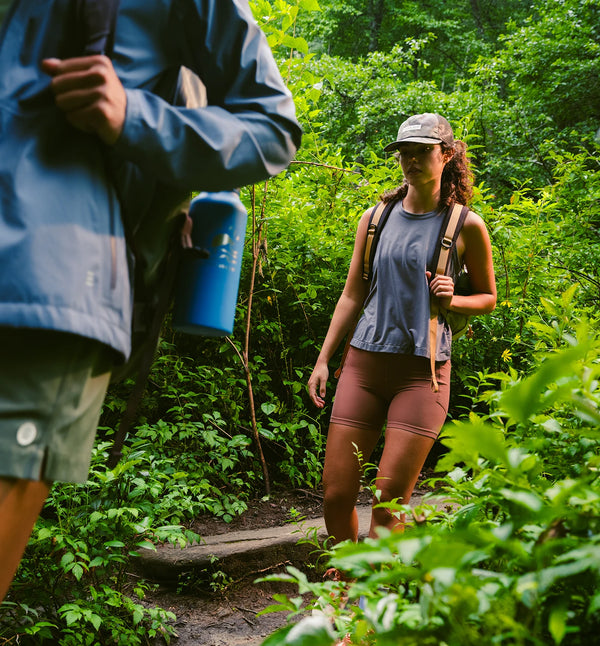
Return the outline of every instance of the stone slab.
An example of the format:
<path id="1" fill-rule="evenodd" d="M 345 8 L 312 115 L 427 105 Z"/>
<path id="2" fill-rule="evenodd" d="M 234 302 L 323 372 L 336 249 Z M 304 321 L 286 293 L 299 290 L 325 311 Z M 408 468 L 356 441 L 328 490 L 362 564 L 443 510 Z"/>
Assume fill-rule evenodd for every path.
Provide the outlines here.
<path id="1" fill-rule="evenodd" d="M 161 581 L 176 580 L 182 573 L 199 572 L 211 569 L 239 574 L 240 572 L 260 573 L 284 564 L 303 564 L 309 559 L 314 562 L 318 555 L 319 549 L 313 542 L 302 540 L 306 535 L 314 539 L 315 532 L 320 544 L 328 537 L 322 516 L 278 527 L 231 532 L 204 538 L 200 544 L 187 545 L 183 548 L 170 545 L 162 545 L 157 547 L 156 551 L 142 550 L 136 562 L 138 568 L 146 577 Z M 371 505 L 359 505 L 357 509 L 359 520 L 359 539 L 365 538 L 368 534 L 371 510 Z M 411 507 L 422 503 L 423 494 L 415 494 L 411 500 Z"/>

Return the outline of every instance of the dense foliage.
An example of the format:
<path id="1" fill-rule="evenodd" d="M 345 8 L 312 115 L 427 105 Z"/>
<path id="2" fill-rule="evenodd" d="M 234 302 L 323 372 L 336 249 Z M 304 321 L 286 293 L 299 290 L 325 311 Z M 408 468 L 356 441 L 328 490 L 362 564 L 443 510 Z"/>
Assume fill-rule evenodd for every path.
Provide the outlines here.
<path id="1" fill-rule="evenodd" d="M 313 646 L 330 645 L 337 630 L 339 637 L 350 634 L 352 644 L 458 646 L 505 643 L 526 646 L 594 643 L 600 623 L 600 493 L 598 487 L 600 420 L 598 385 L 600 346 L 596 333 L 598 317 L 576 319 L 573 287 L 557 300 L 544 299 L 541 314 L 529 321 L 537 339 L 534 372 L 522 379 L 515 370 L 472 377 L 479 390 L 473 401 L 484 406 L 486 414 L 474 413 L 446 428 L 441 441 L 449 450 L 438 462 L 439 476 L 431 480 L 436 489 L 430 500 L 413 510 L 400 504 L 385 504 L 395 512 L 408 511 L 414 518 L 414 528 L 403 534 L 383 532 L 380 538 L 356 545 L 345 543 L 330 551 L 330 563 L 356 579 L 351 585 L 338 582 L 311 583 L 305 573 L 290 567 L 288 575 L 269 578 L 294 582 L 310 599 L 280 597 L 272 610 L 287 611 L 293 617 L 312 609 L 296 626 L 281 629 L 264 643 L 273 645 L 309 643 Z"/>
<path id="2" fill-rule="evenodd" d="M 499 296 L 496 311 L 473 322 L 473 338 L 460 338 L 455 347 L 451 421 L 441 442 L 435 487 L 455 504 L 442 510 L 431 504 L 416 512 L 419 524 L 410 532 L 332 551 L 332 562 L 351 571 L 358 581 L 349 591 L 351 600 L 364 594 L 367 607 L 333 607 L 336 630 L 364 644 L 588 644 L 600 626 L 598 519 L 599 365 L 600 164 L 598 160 L 600 9 L 596 0 L 469 1 L 315 0 L 254 0 L 251 4 L 272 45 L 293 95 L 305 132 L 302 149 L 288 171 L 264 185 L 244 189 L 241 195 L 251 214 L 235 332 L 228 340 L 177 336 L 166 325 L 134 437 L 128 440 L 123 461 L 112 471 L 105 469 L 106 454 L 132 384 L 116 384 L 105 406 L 90 478 L 86 486 L 55 486 L 0 619 L 0 644 L 145 644 L 158 635 L 169 640 L 172 616 L 143 602 L 148 583 L 127 576 L 136 552 L 165 540 L 182 543 L 193 537 L 185 528 L 198 513 L 208 512 L 229 519 L 270 486 L 319 487 L 328 410 L 318 415 L 305 396 L 305 384 L 344 281 L 359 215 L 402 177 L 393 159 L 382 156 L 382 144 L 394 139 L 399 122 L 413 112 L 436 111 L 447 115 L 459 136 L 470 144 L 477 181 L 473 207 L 487 221 L 493 245 Z M 330 621 L 316 616 L 273 636 L 268 644 L 330 644 L 334 640 Z M 313 584 L 295 570 L 289 576 L 314 595 L 308 606 L 320 607 L 332 584 Z M 301 600 L 279 599 L 282 608 L 299 612 Z"/>

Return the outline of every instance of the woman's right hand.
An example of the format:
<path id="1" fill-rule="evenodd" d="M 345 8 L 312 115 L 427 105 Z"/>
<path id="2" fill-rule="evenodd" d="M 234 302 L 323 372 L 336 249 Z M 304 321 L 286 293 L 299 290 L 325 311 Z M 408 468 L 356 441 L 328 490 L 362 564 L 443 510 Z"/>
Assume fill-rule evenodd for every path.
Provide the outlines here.
<path id="1" fill-rule="evenodd" d="M 308 391 L 310 398 L 317 408 L 323 409 L 325 403 L 326 389 L 329 372 L 327 364 L 325 363 L 318 362 L 315 366 L 311 375 L 308 381 Z"/>

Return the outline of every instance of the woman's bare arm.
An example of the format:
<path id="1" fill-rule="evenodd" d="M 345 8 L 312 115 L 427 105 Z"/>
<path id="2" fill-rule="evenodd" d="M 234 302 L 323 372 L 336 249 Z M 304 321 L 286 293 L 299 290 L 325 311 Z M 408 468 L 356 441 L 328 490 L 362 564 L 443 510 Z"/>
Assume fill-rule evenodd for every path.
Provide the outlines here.
<path id="1" fill-rule="evenodd" d="M 326 385 L 329 374 L 328 364 L 338 347 L 352 327 L 360 313 L 366 297 L 369 283 L 362 278 L 363 259 L 371 208 L 362 215 L 358 225 L 353 253 L 345 285 L 334 311 L 323 345 L 308 383 L 308 391 L 312 401 L 319 408 L 323 408 L 326 392 Z"/>
<path id="2" fill-rule="evenodd" d="M 458 239 L 457 247 L 459 255 L 463 260 L 469 274 L 473 293 L 467 296 L 454 294 L 454 287 L 451 276 L 437 276 L 431 282 L 431 292 L 438 297 L 442 306 L 449 310 L 468 315 L 479 315 L 489 313 L 495 308 L 497 295 L 493 264 L 491 244 L 485 223 L 481 217 L 470 211 L 466 219 Z"/>

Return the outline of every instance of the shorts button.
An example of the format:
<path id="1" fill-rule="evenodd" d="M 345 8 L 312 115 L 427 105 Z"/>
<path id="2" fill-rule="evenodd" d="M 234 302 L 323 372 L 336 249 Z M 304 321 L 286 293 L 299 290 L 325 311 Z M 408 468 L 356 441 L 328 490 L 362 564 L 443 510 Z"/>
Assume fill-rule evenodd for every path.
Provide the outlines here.
<path id="1" fill-rule="evenodd" d="M 27 446 L 34 442 L 37 436 L 37 429 L 34 423 L 30 422 L 25 422 L 20 425 L 17 431 L 17 437 L 16 435 L 17 443 L 21 446 Z"/>

